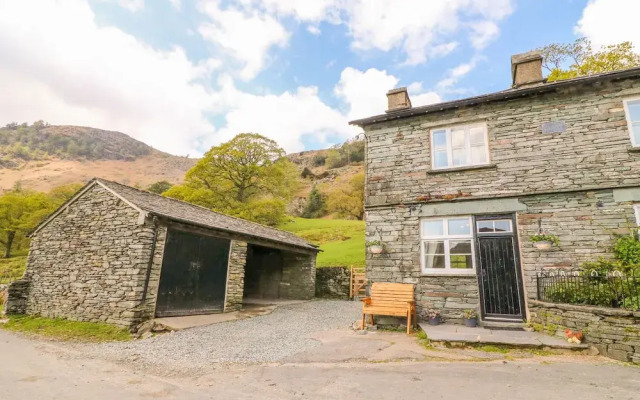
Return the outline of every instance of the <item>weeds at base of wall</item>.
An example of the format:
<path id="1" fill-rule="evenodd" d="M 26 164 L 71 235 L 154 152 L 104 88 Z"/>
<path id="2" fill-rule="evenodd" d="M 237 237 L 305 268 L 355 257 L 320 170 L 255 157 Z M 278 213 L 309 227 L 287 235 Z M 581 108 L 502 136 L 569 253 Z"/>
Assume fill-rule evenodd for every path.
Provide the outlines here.
<path id="1" fill-rule="evenodd" d="M 10 331 L 41 336 L 46 338 L 64 341 L 93 342 L 126 341 L 133 339 L 131 334 L 126 330 L 118 326 L 102 323 L 72 321 L 59 318 L 47 318 L 35 316 L 19 315 L 9 316 L 9 321 L 1 326 L 0 328 Z"/>
<path id="2" fill-rule="evenodd" d="M 421 330 L 420 330 L 414 334 L 418 340 L 418 343 L 426 349 L 432 349 L 433 347 L 425 331 Z"/>

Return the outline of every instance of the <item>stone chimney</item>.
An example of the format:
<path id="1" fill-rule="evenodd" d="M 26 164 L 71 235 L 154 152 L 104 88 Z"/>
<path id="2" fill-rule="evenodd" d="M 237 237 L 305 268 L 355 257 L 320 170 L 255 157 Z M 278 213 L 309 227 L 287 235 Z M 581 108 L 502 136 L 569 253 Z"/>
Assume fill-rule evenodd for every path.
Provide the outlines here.
<path id="1" fill-rule="evenodd" d="M 406 87 L 402 87 L 387 91 L 388 104 L 388 108 L 386 111 L 387 113 L 400 110 L 412 108 L 411 103 Z"/>
<path id="2" fill-rule="evenodd" d="M 533 85 L 544 82 L 542 75 L 542 57 L 540 51 L 530 51 L 530 52 L 512 55 L 511 60 L 512 86 L 516 88 Z"/>

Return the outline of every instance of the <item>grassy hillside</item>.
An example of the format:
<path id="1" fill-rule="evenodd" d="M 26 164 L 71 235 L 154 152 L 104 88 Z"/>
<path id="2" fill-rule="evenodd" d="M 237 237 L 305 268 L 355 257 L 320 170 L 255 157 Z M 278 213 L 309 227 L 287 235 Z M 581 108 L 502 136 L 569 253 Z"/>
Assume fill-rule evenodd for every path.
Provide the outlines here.
<path id="1" fill-rule="evenodd" d="M 5 283 L 10 277 L 12 278 L 21 277 L 24 271 L 26 264 L 26 255 L 24 256 L 18 256 L 7 259 L 1 258 L 0 261 L 0 283 Z"/>
<path id="2" fill-rule="evenodd" d="M 279 228 L 294 233 L 306 239 L 315 244 L 318 244 L 323 252 L 319 253 L 317 260 L 317 267 L 342 266 L 365 266 L 365 221 L 347 220 L 315 219 L 309 219 L 297 218 Z"/>

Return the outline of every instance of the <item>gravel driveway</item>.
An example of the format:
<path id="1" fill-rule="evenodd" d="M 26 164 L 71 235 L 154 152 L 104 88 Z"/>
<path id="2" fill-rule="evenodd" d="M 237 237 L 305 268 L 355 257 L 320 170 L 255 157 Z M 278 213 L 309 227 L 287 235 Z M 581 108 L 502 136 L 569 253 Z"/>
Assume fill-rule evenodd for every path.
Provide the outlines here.
<path id="1" fill-rule="evenodd" d="M 169 369 L 182 371 L 202 368 L 217 363 L 255 363 L 276 362 L 297 353 L 309 350 L 320 345 L 317 341 L 309 338 L 312 333 L 337 329 L 348 329 L 352 322 L 360 318 L 361 302 L 345 301 L 317 300 L 298 304 L 278 307 L 273 313 L 248 319 L 215 324 L 157 336 L 152 338 L 123 343 L 114 343 L 91 345 L 81 350 L 102 358 L 119 361 L 139 363 L 154 369 L 160 368 L 166 373 Z"/>

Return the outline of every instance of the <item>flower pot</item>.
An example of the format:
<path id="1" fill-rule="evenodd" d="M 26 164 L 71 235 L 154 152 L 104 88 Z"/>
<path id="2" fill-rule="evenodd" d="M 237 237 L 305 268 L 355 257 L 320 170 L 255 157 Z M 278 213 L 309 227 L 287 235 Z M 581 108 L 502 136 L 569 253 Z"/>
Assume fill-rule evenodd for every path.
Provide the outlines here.
<path id="1" fill-rule="evenodd" d="M 477 327 L 478 321 L 477 317 L 473 317 L 475 318 L 464 318 L 465 326 L 470 327 Z"/>
<path id="2" fill-rule="evenodd" d="M 438 316 L 434 317 L 430 317 L 428 320 L 429 325 L 438 325 L 440 322 L 440 317 Z"/>
<path id="3" fill-rule="evenodd" d="M 535 242 L 535 247 L 540 250 L 548 250 L 551 248 L 552 244 L 552 242 L 548 241 L 538 241 L 540 242 Z"/>
<path id="4" fill-rule="evenodd" d="M 381 245 L 373 245 L 369 247 L 371 253 L 375 254 L 379 254 L 383 252 L 383 246 Z"/>

